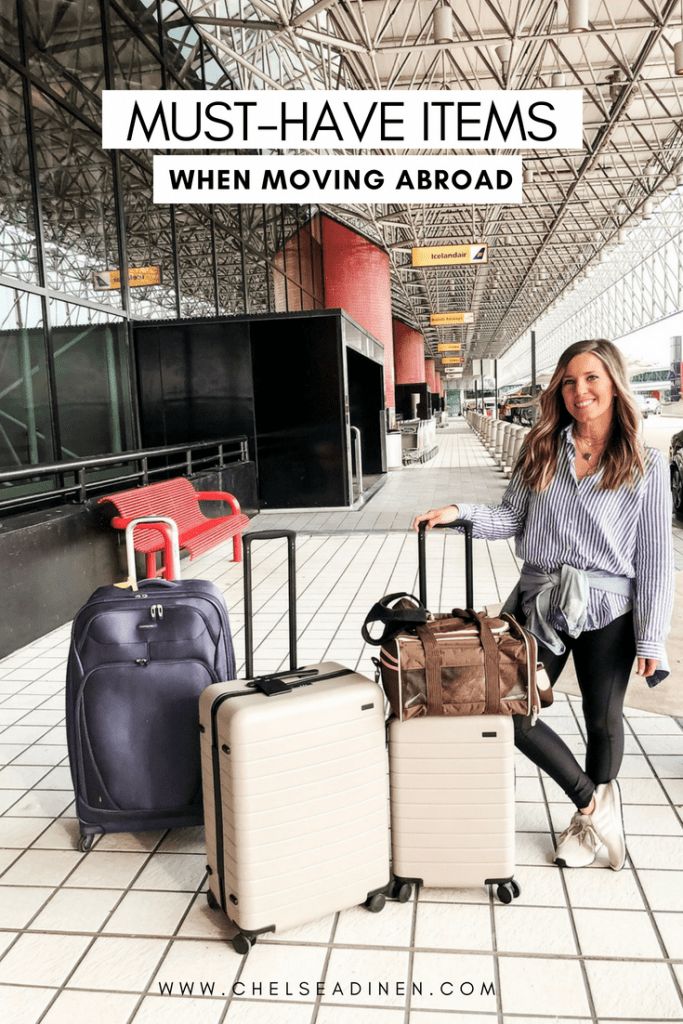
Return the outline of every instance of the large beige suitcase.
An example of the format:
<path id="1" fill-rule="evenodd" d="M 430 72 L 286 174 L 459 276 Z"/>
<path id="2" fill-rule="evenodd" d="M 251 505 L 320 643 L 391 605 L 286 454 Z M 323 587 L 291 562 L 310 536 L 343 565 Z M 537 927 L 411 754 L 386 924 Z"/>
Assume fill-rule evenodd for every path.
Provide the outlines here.
<path id="1" fill-rule="evenodd" d="M 465 716 L 461 717 L 420 717 L 402 722 L 393 718 L 388 727 L 392 833 L 392 868 L 394 876 L 403 882 L 418 881 L 427 887 L 470 887 L 486 884 L 496 884 L 498 897 L 507 904 L 522 891 L 513 877 L 515 862 L 514 751 L 513 724 L 510 716 Z"/>
<path id="2" fill-rule="evenodd" d="M 390 887 L 388 793 L 383 695 L 375 682 L 337 663 L 329 662 L 266 677 L 211 685 L 201 694 L 199 714 L 210 906 L 222 908 L 239 930 L 232 943 L 238 952 L 246 953 L 259 933 L 287 929 L 363 902 L 372 911 L 381 910 Z M 251 542 L 261 534 L 248 534 L 245 538 L 245 595 L 250 592 Z M 294 598 L 294 534 L 287 533 L 290 555 L 290 598 Z M 296 661 L 295 627 L 291 632 L 290 660 Z M 247 666 L 251 676 L 251 634 L 249 630 Z M 244 615 L 252 617 L 249 597 Z"/>

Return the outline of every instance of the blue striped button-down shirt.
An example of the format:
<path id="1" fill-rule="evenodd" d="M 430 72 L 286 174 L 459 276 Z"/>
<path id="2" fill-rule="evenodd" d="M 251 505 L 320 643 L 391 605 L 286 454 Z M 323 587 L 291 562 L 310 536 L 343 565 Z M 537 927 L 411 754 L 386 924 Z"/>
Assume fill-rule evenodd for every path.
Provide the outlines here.
<path id="1" fill-rule="evenodd" d="M 633 605 L 637 656 L 656 659 L 666 665 L 665 640 L 670 625 L 673 603 L 673 548 L 669 470 L 662 454 L 657 449 L 645 448 L 645 475 L 631 487 L 625 485 L 616 490 L 602 490 L 597 487 L 603 470 L 577 481 L 575 469 L 575 449 L 571 426 L 564 429 L 558 449 L 557 472 L 546 491 L 531 492 L 514 473 L 499 506 L 458 504 L 460 516 L 473 522 L 473 537 L 491 540 L 516 537 L 516 555 L 544 572 L 553 572 L 567 564 L 583 570 L 602 571 L 634 580 Z M 609 624 L 629 607 L 629 598 L 590 588 L 585 629 L 599 629 Z M 563 628 L 560 617 L 550 616 L 555 629 Z"/>

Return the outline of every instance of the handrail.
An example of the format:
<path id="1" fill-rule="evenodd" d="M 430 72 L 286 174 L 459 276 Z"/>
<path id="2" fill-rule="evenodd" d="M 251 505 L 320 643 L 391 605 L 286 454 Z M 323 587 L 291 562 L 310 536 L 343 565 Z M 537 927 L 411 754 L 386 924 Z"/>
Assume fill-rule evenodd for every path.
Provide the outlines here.
<path id="1" fill-rule="evenodd" d="M 143 486 L 150 482 L 150 477 L 157 475 L 170 476 L 175 469 L 187 476 L 201 467 L 222 469 L 228 461 L 249 461 L 248 439 L 244 434 L 231 438 L 133 450 L 112 454 L 24 467 L 0 472 L 0 488 L 7 487 L 11 495 L 11 485 L 17 481 L 59 476 L 61 486 L 4 499 L 0 490 L 0 512 L 21 507 L 31 507 L 55 498 L 71 496 L 78 503 L 84 503 L 92 492 L 110 490 L 114 484 L 129 483 L 133 487 L 138 480 Z M 87 470 L 138 462 L 138 467 L 129 472 L 105 479 L 87 480 Z M 166 457 L 181 453 L 181 461 L 150 467 L 149 460 Z M 63 477 L 73 474 L 73 483 L 67 483 Z M 202 454 L 211 450 L 211 454 Z"/>
<path id="2" fill-rule="evenodd" d="M 355 455 L 356 469 L 356 473 L 358 488 L 358 498 L 364 494 L 363 481 L 362 448 L 361 433 L 359 428 L 351 425 L 350 430 L 353 436 L 353 443 Z"/>

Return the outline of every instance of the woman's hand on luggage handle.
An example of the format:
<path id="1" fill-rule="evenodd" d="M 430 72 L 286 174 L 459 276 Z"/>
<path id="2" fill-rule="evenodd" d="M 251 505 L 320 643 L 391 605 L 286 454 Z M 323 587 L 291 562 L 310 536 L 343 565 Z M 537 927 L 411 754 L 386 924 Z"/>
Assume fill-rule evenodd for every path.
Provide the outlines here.
<path id="1" fill-rule="evenodd" d="M 637 660 L 636 674 L 647 678 L 654 674 L 659 664 L 659 660 L 652 658 L 646 658 L 638 657 Z"/>
<path id="2" fill-rule="evenodd" d="M 425 513 L 415 516 L 411 524 L 411 528 L 417 532 L 420 522 L 426 522 L 428 530 L 437 525 L 446 525 L 453 522 L 459 518 L 459 510 L 457 505 L 451 505 L 436 509 L 432 509 Z"/>

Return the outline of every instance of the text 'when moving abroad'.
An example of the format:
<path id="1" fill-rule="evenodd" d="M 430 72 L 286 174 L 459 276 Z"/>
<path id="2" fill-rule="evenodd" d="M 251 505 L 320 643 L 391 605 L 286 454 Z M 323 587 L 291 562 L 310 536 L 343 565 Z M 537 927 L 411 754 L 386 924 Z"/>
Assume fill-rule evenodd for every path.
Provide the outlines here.
<path id="1" fill-rule="evenodd" d="M 268 162 L 261 157 L 184 156 L 154 156 L 154 201 L 158 203 L 327 203 L 334 202 L 425 203 L 520 203 L 522 199 L 522 157 L 406 157 L 399 160 L 394 157 L 282 157 Z"/>

